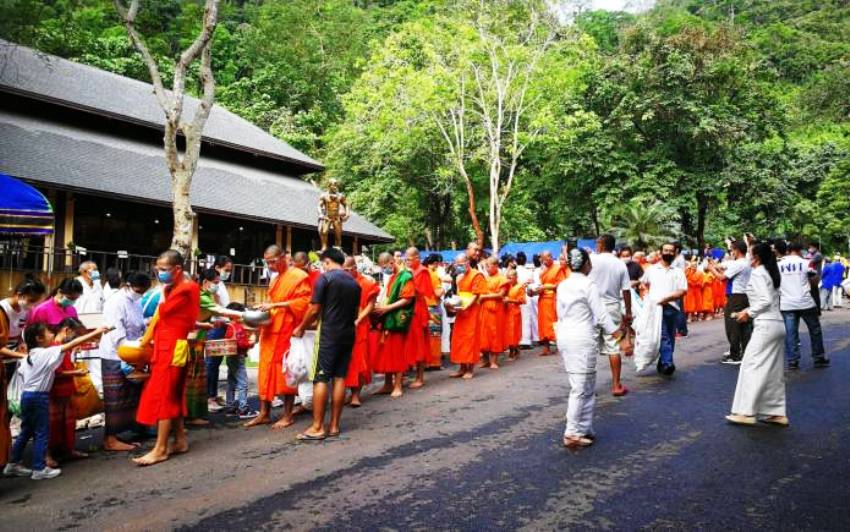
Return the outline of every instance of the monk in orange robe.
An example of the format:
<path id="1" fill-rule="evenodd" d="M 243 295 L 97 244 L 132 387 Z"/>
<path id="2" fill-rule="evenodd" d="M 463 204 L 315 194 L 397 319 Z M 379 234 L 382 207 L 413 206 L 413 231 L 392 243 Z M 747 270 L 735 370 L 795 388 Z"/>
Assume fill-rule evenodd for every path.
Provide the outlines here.
<path id="1" fill-rule="evenodd" d="M 686 265 L 685 274 L 688 286 L 687 292 L 684 298 L 684 310 L 689 322 L 693 322 L 696 316 L 697 319 L 702 305 L 702 273 L 698 271 L 695 263 L 690 262 Z"/>
<path id="2" fill-rule="evenodd" d="M 385 375 L 383 387 L 374 394 L 390 394 L 394 399 L 403 396 L 403 375 L 409 366 L 408 359 L 405 355 L 409 328 L 415 317 L 413 308 L 416 292 L 411 272 L 400 268 L 401 263 L 388 253 L 382 253 L 379 258 L 379 264 L 388 280 L 384 301 L 376 305 L 372 314 L 382 321 L 382 331 L 374 371 Z M 407 321 L 407 329 L 389 330 L 388 326 L 391 321 L 398 323 Z M 406 320 L 401 317 L 407 315 Z"/>
<path id="3" fill-rule="evenodd" d="M 526 285 L 518 283 L 517 272 L 513 269 L 509 269 L 506 274 L 508 290 L 507 296 L 504 299 L 505 310 L 504 333 L 504 343 L 509 349 L 509 360 L 516 360 L 519 356 L 519 345 L 522 334 L 522 325 L 521 306 L 525 304 L 526 300 Z"/>
<path id="4" fill-rule="evenodd" d="M 543 251 L 540 255 L 540 259 L 543 270 L 540 276 L 541 285 L 533 291 L 538 297 L 538 320 L 539 338 L 543 348 L 541 356 L 551 355 L 550 344 L 555 341 L 555 331 L 554 327 L 557 320 L 556 307 L 556 292 L 558 284 L 567 278 L 569 272 L 562 265 L 555 263 L 549 251 Z"/>
<path id="5" fill-rule="evenodd" d="M 504 330 L 505 312 L 504 299 L 507 295 L 508 289 L 507 279 L 501 275 L 497 256 L 492 256 L 486 260 L 486 267 L 488 276 L 486 280 L 487 288 L 487 293 L 480 296 L 481 306 L 479 344 L 483 357 L 481 368 L 499 369 L 498 356 L 505 350 L 504 339 Z"/>
<path id="6" fill-rule="evenodd" d="M 273 245 L 265 249 L 264 260 L 269 271 L 279 274 L 272 280 L 267 293 L 267 301 L 259 306 L 260 310 L 270 311 L 272 322 L 262 327 L 259 338 L 260 354 L 257 383 L 260 402 L 260 410 L 259 415 L 245 424 L 246 428 L 271 423 L 271 403 L 277 395 L 284 395 L 284 414 L 271 428 L 276 429 L 286 428 L 294 423 L 294 399 L 299 391 L 286 385 L 283 369 L 283 362 L 289 350 L 292 332 L 302 321 L 309 305 L 312 292 L 307 273 L 298 268 L 290 267 L 280 247 Z"/>
<path id="7" fill-rule="evenodd" d="M 361 291 L 358 316 L 355 323 L 356 327 L 355 341 L 345 383 L 346 387 L 352 391 L 348 403 L 353 409 L 362 406 L 361 395 L 361 387 L 371 382 L 371 370 L 369 364 L 370 359 L 369 352 L 370 316 L 374 308 L 380 288 L 375 281 L 359 272 L 354 257 L 347 256 L 343 268 L 354 278 L 360 287 Z"/>
<path id="8" fill-rule="evenodd" d="M 156 267 L 161 283 L 165 286 L 161 303 L 158 307 L 156 321 L 152 323 L 153 354 L 150 363 L 150 376 L 144 385 L 135 419 L 142 425 L 157 425 L 157 437 L 155 447 L 146 454 L 133 460 L 138 466 L 148 466 L 167 460 L 171 454 L 180 454 L 188 451 L 188 441 L 183 420 L 187 413 L 184 395 L 186 367 L 172 365 L 178 342 L 185 342 L 194 328 L 200 312 L 200 286 L 183 275 L 183 257 L 176 251 L 170 250 L 161 254 L 157 260 Z M 173 430 L 174 436 L 173 444 L 169 445 L 168 440 Z M 149 336 L 147 332 L 143 340 L 147 343 Z"/>
<path id="9" fill-rule="evenodd" d="M 702 304 L 701 311 L 703 314 L 704 319 L 709 320 L 713 319 L 714 310 L 714 305 L 713 286 L 715 278 L 710 272 L 704 271 L 703 273 Z"/>
<path id="10" fill-rule="evenodd" d="M 429 342 L 430 350 L 429 355 L 426 361 L 426 368 L 433 369 L 442 369 L 442 337 L 443 315 L 441 305 L 441 299 L 444 293 L 443 283 L 438 272 L 438 267 L 440 260 L 439 255 L 432 255 L 427 258 L 425 262 L 430 274 L 434 297 L 428 299 L 427 302 L 429 310 Z"/>
<path id="11" fill-rule="evenodd" d="M 725 307 L 727 301 L 726 290 L 727 279 L 722 280 L 715 278 L 712 285 L 713 301 L 714 302 L 715 314 L 722 312 Z"/>
<path id="12" fill-rule="evenodd" d="M 487 293 L 487 284 L 483 274 L 476 268 L 471 266 L 466 254 L 461 254 L 456 258 L 455 265 L 458 276 L 456 280 L 458 293 L 464 301 L 458 306 L 452 305 L 447 300 L 446 307 L 449 312 L 455 312 L 455 320 L 452 333 L 450 361 L 459 365 L 458 370 L 449 377 L 454 378 L 473 379 L 474 366 L 480 358 L 479 336 L 480 332 L 480 308 L 479 297 Z"/>
<path id="13" fill-rule="evenodd" d="M 407 344 L 405 350 L 408 366 L 416 368 L 416 377 L 410 385 L 411 390 L 421 388 L 425 383 L 424 373 L 426 361 L 430 354 L 430 341 L 429 324 L 430 318 L 427 301 L 435 299 L 431 277 L 429 270 L 422 264 L 419 251 L 416 247 L 411 247 L 406 250 L 405 257 L 406 266 L 413 276 L 413 284 L 416 291 L 414 305 L 414 316 L 408 332 Z"/>

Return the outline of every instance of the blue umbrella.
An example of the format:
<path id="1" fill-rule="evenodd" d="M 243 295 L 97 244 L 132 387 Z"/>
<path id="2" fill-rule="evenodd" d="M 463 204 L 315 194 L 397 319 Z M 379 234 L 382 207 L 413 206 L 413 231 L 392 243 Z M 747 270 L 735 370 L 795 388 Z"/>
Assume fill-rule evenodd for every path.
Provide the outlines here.
<path id="1" fill-rule="evenodd" d="M 0 236 L 45 236 L 53 233 L 54 213 L 51 205 L 44 195 L 33 187 L 21 181 L 4 174 L 0 174 Z"/>

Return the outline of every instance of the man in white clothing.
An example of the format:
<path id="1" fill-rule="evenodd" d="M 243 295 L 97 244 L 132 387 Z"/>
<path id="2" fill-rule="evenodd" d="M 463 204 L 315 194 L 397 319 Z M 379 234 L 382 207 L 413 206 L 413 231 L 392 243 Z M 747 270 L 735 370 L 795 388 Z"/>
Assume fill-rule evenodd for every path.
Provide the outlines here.
<path id="1" fill-rule="evenodd" d="M 731 251 L 733 259 L 718 265 L 713 262 L 709 262 L 708 269 L 719 281 L 727 280 L 727 301 L 724 312 L 726 337 L 729 343 L 729 354 L 720 361 L 726 364 L 740 365 L 741 361 L 752 332 L 752 321 L 741 323 L 736 318 L 737 314 L 749 306 L 746 290 L 749 282 L 751 271 L 750 261 L 747 255 L 747 243 L 739 240 L 731 243 Z"/>
<path id="2" fill-rule="evenodd" d="M 537 296 L 528 296 L 525 303 L 520 306 L 522 325 L 522 333 L 520 342 L 520 346 L 525 347 L 530 347 L 539 340 L 537 320 Z M 534 269 L 527 266 L 527 257 L 525 253 L 521 251 L 516 255 L 517 269 L 516 267 L 518 284 L 528 286 L 534 284 L 534 280 L 535 274 Z"/>
<path id="3" fill-rule="evenodd" d="M 675 370 L 673 356 L 677 327 L 681 310 L 679 306 L 681 298 L 687 293 L 687 283 L 683 270 L 673 267 L 672 264 L 675 258 L 676 247 L 674 243 L 663 244 L 661 251 L 661 261 L 648 268 L 640 281 L 648 287 L 647 299 L 662 306 L 662 318 L 660 355 L 657 367 L 658 372 L 668 376 L 672 375 Z"/>
<path id="4" fill-rule="evenodd" d="M 631 288 L 628 271 L 625 263 L 614 255 L 615 238 L 611 235 L 601 235 L 596 242 L 596 254 L 590 255 L 592 266 L 589 277 L 596 287 L 607 312 L 615 326 L 619 328 L 623 321 L 628 326 L 632 320 L 631 297 Z M 601 354 L 608 356 L 612 374 L 612 395 L 617 396 L 624 396 L 629 391 L 622 384 L 620 380 L 622 363 L 619 346 L 619 342 L 610 335 L 600 331 L 601 337 Z"/>
<path id="5" fill-rule="evenodd" d="M 101 277 L 97 265 L 92 261 L 85 261 L 79 265 L 79 277 L 77 278 L 83 286 L 83 293 L 74 303 L 74 307 L 79 314 L 102 313 L 104 300 L 102 285 L 100 281 Z"/>

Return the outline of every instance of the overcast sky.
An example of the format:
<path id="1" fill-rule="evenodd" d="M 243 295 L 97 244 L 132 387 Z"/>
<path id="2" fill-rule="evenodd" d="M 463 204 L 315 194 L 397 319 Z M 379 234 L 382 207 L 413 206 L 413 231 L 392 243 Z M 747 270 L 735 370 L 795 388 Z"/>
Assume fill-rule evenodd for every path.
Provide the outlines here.
<path id="1" fill-rule="evenodd" d="M 654 2 L 651 0 L 592 0 L 592 5 L 593 9 L 602 9 L 615 11 L 618 10 L 625 10 L 635 12 L 649 9 Z"/>

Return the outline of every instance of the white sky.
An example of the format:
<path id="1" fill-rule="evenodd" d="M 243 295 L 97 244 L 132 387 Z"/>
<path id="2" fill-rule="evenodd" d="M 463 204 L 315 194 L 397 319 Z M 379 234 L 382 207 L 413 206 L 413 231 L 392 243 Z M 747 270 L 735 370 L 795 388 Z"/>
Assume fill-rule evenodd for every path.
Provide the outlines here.
<path id="1" fill-rule="evenodd" d="M 623 10 L 634 12 L 638 12 L 646 10 L 650 8 L 654 2 L 653 0 L 591 0 L 592 9 L 601 9 L 614 11 Z"/>

